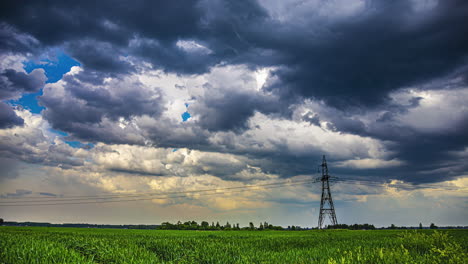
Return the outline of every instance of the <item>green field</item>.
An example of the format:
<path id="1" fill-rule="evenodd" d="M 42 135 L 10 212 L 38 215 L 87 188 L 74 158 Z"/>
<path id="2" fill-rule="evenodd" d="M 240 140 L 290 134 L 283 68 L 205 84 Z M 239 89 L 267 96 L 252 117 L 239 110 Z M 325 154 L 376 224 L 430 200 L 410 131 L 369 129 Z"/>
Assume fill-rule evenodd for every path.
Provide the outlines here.
<path id="1" fill-rule="evenodd" d="M 361 231 L 336 230 L 330 231 L 193 231 L 134 230 L 24 227 L 0 227 L 0 263 L 23 263 L 27 264 L 38 263 L 468 263 L 468 230 L 453 230 L 435 231 L 429 230 L 413 231 L 391 230 Z"/>

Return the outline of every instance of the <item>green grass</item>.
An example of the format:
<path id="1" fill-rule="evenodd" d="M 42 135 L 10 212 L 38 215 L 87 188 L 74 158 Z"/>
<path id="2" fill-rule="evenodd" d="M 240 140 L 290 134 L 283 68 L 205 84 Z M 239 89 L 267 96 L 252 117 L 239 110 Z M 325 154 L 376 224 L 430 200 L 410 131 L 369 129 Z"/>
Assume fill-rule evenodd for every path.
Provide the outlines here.
<path id="1" fill-rule="evenodd" d="M 0 263 L 173 263 L 445 263 L 468 263 L 468 230 L 454 230 L 434 231 L 430 230 L 412 231 L 389 230 L 361 231 L 336 230 L 330 231 L 208 231 L 121 230 L 101 229 L 22 227 L 0 227 Z"/>

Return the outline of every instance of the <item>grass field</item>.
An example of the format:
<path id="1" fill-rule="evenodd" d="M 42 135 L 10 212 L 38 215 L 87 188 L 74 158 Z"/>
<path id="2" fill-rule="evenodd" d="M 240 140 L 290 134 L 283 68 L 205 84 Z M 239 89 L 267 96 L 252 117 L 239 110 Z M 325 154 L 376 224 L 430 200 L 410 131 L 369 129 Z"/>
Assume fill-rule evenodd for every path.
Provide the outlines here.
<path id="1" fill-rule="evenodd" d="M 0 263 L 23 263 L 27 264 L 38 263 L 445 263 L 468 263 L 468 230 L 453 230 L 435 231 L 430 230 L 412 231 L 389 230 L 361 231 L 336 230 L 330 231 L 177 231 L 98 229 L 21 227 L 0 227 Z"/>

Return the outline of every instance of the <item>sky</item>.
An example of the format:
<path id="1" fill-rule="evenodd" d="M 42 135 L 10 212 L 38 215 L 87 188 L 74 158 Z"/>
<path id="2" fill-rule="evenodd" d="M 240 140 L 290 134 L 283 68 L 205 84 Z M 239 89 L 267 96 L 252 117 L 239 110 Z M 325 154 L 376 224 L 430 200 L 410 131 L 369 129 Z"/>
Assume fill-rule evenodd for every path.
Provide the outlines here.
<path id="1" fill-rule="evenodd" d="M 338 178 L 331 190 L 339 223 L 370 223 L 377 226 L 400 225 L 468 225 L 468 20 L 468 2 L 460 0 L 315 0 L 307 1 L 287 0 L 91 1 L 8 1 L 2 1 L 0 14 L 0 217 L 8 221 L 33 221 L 61 223 L 155 224 L 190 220 L 247 224 L 266 221 L 275 225 L 317 227 L 321 192 L 319 184 L 295 184 L 272 189 L 261 187 L 206 196 L 192 191 L 310 180 L 319 177 L 317 166 L 326 154 L 330 174 Z M 77 196 L 130 195 L 131 194 L 180 192 L 188 195 L 128 202 L 35 206 L 1 206 L 7 202 L 49 199 Z"/>

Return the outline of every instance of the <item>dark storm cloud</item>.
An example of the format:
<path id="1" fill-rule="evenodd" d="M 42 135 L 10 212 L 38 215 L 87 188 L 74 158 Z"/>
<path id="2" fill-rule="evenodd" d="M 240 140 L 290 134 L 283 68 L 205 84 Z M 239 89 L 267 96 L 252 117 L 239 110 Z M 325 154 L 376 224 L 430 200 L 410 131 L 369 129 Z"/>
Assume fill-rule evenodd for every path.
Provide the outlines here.
<path id="1" fill-rule="evenodd" d="M 254 24 L 262 21 L 267 18 L 267 13 L 257 2 L 248 0 L 232 2 L 228 1 L 185 1 L 181 2 L 155 1 L 135 1 L 129 2 L 101 1 L 83 1 L 65 4 L 60 1 L 25 1 L 21 5 L 9 0 L 0 13 L 0 18 L 8 27 L 29 35 L 45 46 L 64 45 L 66 51 L 82 63 L 85 68 L 109 72 L 128 70 L 129 66 L 125 61 L 119 61 L 118 55 L 133 55 L 150 62 L 156 67 L 167 71 L 190 74 L 207 72 L 209 67 L 221 62 L 244 63 L 248 60 L 258 58 L 257 53 L 264 50 L 253 43 L 248 43 L 243 34 L 253 36 L 257 33 L 249 28 Z M 206 46 L 212 52 L 206 53 L 184 50 L 176 44 L 181 40 L 194 41 Z M 50 25 L 54 25 L 52 31 Z"/>
<path id="2" fill-rule="evenodd" d="M 37 69 L 28 74 L 23 72 L 18 72 L 12 69 L 7 69 L 0 73 L 0 99 L 4 100 L 19 97 L 24 93 L 31 93 L 38 92 L 44 86 L 46 79 L 43 69 Z"/>
<path id="3" fill-rule="evenodd" d="M 179 38 L 193 38 L 199 30 L 198 26 L 201 16 L 197 1 L 170 2 L 164 1 L 132 1 L 131 3 L 123 1 L 101 1 L 97 3 L 93 1 L 80 1 L 80 3 L 64 3 L 60 1 L 27 1 L 20 4 L 13 1 L 7 1 L 1 11 L 0 18 L 20 31 L 31 35 L 44 45 L 49 46 L 65 45 L 66 50 L 82 63 L 84 67 L 105 72 L 122 71 L 130 66 L 123 61 L 119 62 L 117 57 L 131 51 L 129 47 L 131 40 L 145 38 L 156 39 L 162 46 L 154 47 L 153 52 L 158 65 L 165 64 L 163 60 L 169 64 L 175 59 L 183 61 L 184 53 L 174 54 L 170 52 L 162 56 L 161 48 L 173 47 Z M 140 53 L 152 56 L 143 49 L 132 50 L 136 54 Z M 187 69 L 198 70 L 188 63 Z M 178 66 L 183 69 L 183 62 Z M 116 50 L 121 54 L 115 54 Z"/>
<path id="4" fill-rule="evenodd" d="M 286 108 L 285 105 L 275 99 L 255 93 L 251 93 L 234 91 L 225 91 L 227 92 L 219 95 L 209 93 L 203 98 L 198 98 L 203 102 L 203 106 L 193 106 L 194 111 L 200 113 L 200 120 L 196 122 L 202 127 L 210 131 L 230 131 L 241 132 L 248 127 L 247 120 L 253 115 L 256 110 L 265 113 L 280 113 Z"/>
<path id="5" fill-rule="evenodd" d="M 426 133 L 418 132 L 407 128 L 398 132 L 399 128 L 392 128 L 393 133 L 386 136 L 398 143 L 396 150 L 400 159 L 406 161 L 407 166 L 402 167 L 399 173 L 401 178 L 406 180 L 418 182 L 426 182 L 447 180 L 468 173 L 468 169 L 465 158 L 460 158 L 453 154 L 453 152 L 462 151 L 468 146 L 468 136 L 466 132 L 468 129 L 468 118 L 465 118 L 454 126 L 438 132 Z M 371 135 L 378 137 L 382 134 L 371 133 L 375 131 L 370 131 Z M 414 171 L 419 171 L 415 175 Z"/>
<path id="6" fill-rule="evenodd" d="M 29 35 L 20 33 L 14 28 L 6 23 L 0 22 L 0 52 L 28 52 L 35 51 L 39 46 L 39 42 L 35 39 Z"/>
<path id="7" fill-rule="evenodd" d="M 276 43 L 271 48 L 276 49 L 287 57 L 286 66 L 276 72 L 282 82 L 278 85 L 287 87 L 307 97 L 324 99 L 333 106 L 344 108 L 355 105 L 375 106 L 383 102 L 390 91 L 406 86 L 420 83 L 448 73 L 466 64 L 468 52 L 468 29 L 464 26 L 468 13 L 468 5 L 466 1 L 440 1 L 438 7 L 421 15 L 415 12 L 409 1 L 373 1 L 370 11 L 360 14 L 352 19 L 324 25 L 327 33 L 317 39 L 308 40 L 304 38 L 303 42 L 298 36 L 309 34 L 304 31 L 294 37 Z M 279 44 L 285 44 L 280 49 Z"/>
<path id="8" fill-rule="evenodd" d="M 13 127 L 14 126 L 21 126 L 24 124 L 24 120 L 16 114 L 10 106 L 0 101 L 0 129 L 9 128 Z"/>
<path id="9" fill-rule="evenodd" d="M 75 3 L 33 1 L 19 4 L 6 4 L 1 16 L 4 21 L 31 35 L 45 45 L 60 45 L 66 43 L 67 49 L 81 61 L 85 67 L 108 72 L 128 70 L 129 64 L 107 53 L 140 55 L 144 59 L 165 70 L 181 73 L 200 73 L 208 70 L 210 66 L 220 62 L 271 65 L 284 65 L 275 72 L 281 81 L 278 85 L 306 97 L 323 98 L 335 106 L 345 107 L 351 104 L 362 104 L 373 106 L 384 101 L 389 91 L 445 74 L 464 64 L 468 53 L 468 30 L 464 26 L 468 9 L 466 1 L 450 0 L 441 2 L 432 10 L 419 13 L 414 9 L 410 1 L 370 1 L 366 9 L 350 19 L 340 20 L 327 19 L 298 22 L 281 22 L 269 16 L 268 12 L 255 1 L 186 1 L 182 3 L 143 1 L 134 1 L 130 4 L 101 1 L 97 5 L 94 1 Z M 177 40 L 197 40 L 211 50 L 211 54 L 192 54 L 176 46 Z M 49 30 L 50 25 L 54 25 L 54 30 Z"/>
<path id="10" fill-rule="evenodd" d="M 175 72 L 183 74 L 199 74 L 207 72 L 210 66 L 214 65 L 220 60 L 214 54 L 210 54 L 209 51 L 195 51 L 185 50 L 181 47 L 177 46 L 177 42 L 172 42 L 168 43 L 156 41 L 148 39 L 136 39 L 131 47 L 131 51 L 136 55 L 141 57 L 150 62 L 156 69 L 162 69 L 167 72 Z"/>
<path id="11" fill-rule="evenodd" d="M 23 1 L 21 5 L 14 1 L 6 1 L 0 14 L 3 20 L 14 25 L 22 31 L 28 32 L 42 42 L 48 45 L 59 45 L 70 40 L 78 40 L 90 38 L 106 41 L 121 45 L 126 45 L 129 39 L 134 35 L 146 35 L 171 40 L 182 34 L 192 34 L 197 25 L 198 17 L 197 1 L 172 2 L 148 1 L 137 1 L 130 2 L 123 1 L 84 1 L 69 3 L 65 3 L 61 1 Z M 54 25 L 54 30 L 50 30 L 50 25 Z"/>
<path id="12" fill-rule="evenodd" d="M 74 41 L 71 43 L 67 44 L 65 49 L 70 51 L 70 55 L 82 63 L 85 67 L 96 71 L 100 71 L 102 76 L 107 76 L 103 73 L 130 73 L 133 71 L 133 67 L 127 62 L 122 60 L 118 57 L 126 53 L 107 42 L 90 41 L 83 40 L 85 41 Z"/>

